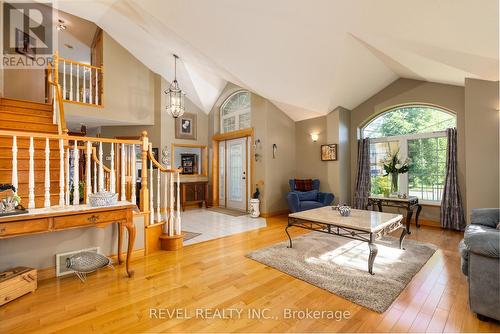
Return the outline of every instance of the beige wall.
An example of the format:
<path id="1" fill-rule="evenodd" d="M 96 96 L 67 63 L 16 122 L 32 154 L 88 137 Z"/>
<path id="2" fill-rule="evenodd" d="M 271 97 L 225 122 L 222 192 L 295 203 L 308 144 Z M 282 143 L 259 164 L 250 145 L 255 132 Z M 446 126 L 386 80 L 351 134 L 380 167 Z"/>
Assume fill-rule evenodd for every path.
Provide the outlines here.
<path id="1" fill-rule="evenodd" d="M 335 197 L 335 203 L 340 204 L 350 203 L 351 194 L 350 185 L 351 173 L 350 166 L 349 128 L 350 124 L 350 111 L 342 107 L 338 107 L 326 116 L 327 122 L 327 144 L 338 144 L 338 160 L 326 162 L 328 171 L 328 180 L 329 186 Z"/>
<path id="2" fill-rule="evenodd" d="M 338 107 L 327 115 L 307 120 L 296 122 L 296 178 L 318 178 L 320 181 L 320 191 L 331 192 L 335 195 L 334 203 L 350 203 L 350 180 L 351 176 L 350 161 L 349 131 L 350 121 L 350 111 L 342 107 Z M 338 144 L 338 161 L 321 161 L 321 145 L 325 144 Z M 313 142 L 311 138 L 311 133 L 318 133 L 319 137 L 317 142 Z"/>
<path id="3" fill-rule="evenodd" d="M 326 192 L 333 192 L 328 181 L 328 165 L 330 162 L 321 161 L 321 145 L 328 144 L 327 121 L 326 115 L 306 120 L 296 122 L 296 171 L 295 178 L 316 178 L 320 180 L 320 190 Z M 313 142 L 311 138 L 311 133 L 315 133 L 319 135 L 317 142 Z"/>
<path id="4" fill-rule="evenodd" d="M 26 100 L 43 103 L 45 103 L 45 71 L 40 69 L 4 69 L 3 72 L 4 90 L 3 92 L 5 97 L 10 98 Z"/>
<path id="5" fill-rule="evenodd" d="M 465 79 L 465 139 L 466 161 L 467 217 L 470 218 L 470 213 L 473 208 L 500 207 L 499 186 L 499 110 L 499 81 L 495 82 L 472 79 Z"/>
<path id="6" fill-rule="evenodd" d="M 65 103 L 65 110 L 68 120 L 73 120 L 77 122 L 90 118 L 97 124 L 109 125 L 113 125 L 119 122 L 132 125 L 154 125 L 154 113 L 155 77 L 156 75 L 106 33 L 104 31 L 103 36 L 103 71 L 104 85 L 103 94 L 104 108 L 95 108 L 68 103 Z"/>

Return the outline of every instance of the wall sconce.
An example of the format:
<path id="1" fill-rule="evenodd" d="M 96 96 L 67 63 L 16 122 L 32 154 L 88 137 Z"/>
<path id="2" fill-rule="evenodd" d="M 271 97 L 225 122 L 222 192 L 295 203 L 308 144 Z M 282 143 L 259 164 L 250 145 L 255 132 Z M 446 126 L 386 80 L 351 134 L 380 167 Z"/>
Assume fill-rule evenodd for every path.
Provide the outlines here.
<path id="1" fill-rule="evenodd" d="M 311 133 L 311 138 L 313 142 L 317 142 L 318 138 L 319 140 L 319 135 L 316 133 Z"/>

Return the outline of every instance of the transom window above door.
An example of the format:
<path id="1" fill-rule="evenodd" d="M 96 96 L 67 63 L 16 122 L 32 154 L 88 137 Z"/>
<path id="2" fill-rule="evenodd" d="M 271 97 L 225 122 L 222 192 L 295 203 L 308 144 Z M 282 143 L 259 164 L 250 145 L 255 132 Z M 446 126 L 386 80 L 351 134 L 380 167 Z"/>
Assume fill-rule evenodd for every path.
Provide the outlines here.
<path id="1" fill-rule="evenodd" d="M 384 176 L 383 161 L 390 155 L 398 154 L 401 160 L 409 158 L 411 162 L 408 173 L 400 175 L 400 191 L 411 196 L 417 196 L 422 203 L 440 203 L 442 196 L 446 172 L 446 150 L 447 146 L 446 129 L 456 127 L 456 115 L 446 110 L 435 106 L 425 105 L 405 105 L 390 109 L 369 121 L 362 130 L 362 137 L 370 138 L 371 194 L 376 195 L 388 195 L 391 187 L 391 176 Z"/>
<path id="2" fill-rule="evenodd" d="M 224 133 L 252 127 L 251 126 L 251 110 L 250 93 L 247 91 L 241 90 L 243 91 L 238 91 L 229 96 L 222 105 L 220 109 L 220 127 L 221 133 Z"/>

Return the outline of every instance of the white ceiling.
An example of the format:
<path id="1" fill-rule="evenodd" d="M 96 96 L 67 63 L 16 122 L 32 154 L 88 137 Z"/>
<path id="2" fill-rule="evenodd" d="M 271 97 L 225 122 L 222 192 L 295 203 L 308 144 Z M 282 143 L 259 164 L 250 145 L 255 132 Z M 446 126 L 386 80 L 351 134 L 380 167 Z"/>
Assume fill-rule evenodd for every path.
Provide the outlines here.
<path id="1" fill-rule="evenodd" d="M 462 86 L 466 77 L 498 81 L 499 12 L 498 0 L 464 0 L 273 0 L 73 0 L 58 2 L 58 8 L 96 23 L 152 70 L 170 81 L 173 77 L 173 53 L 179 54 L 183 62 L 177 78 L 188 97 L 205 112 L 209 112 L 227 82 L 231 81 L 271 100 L 294 120 L 301 120 L 325 114 L 338 106 L 351 109 L 399 77 L 412 78 Z"/>

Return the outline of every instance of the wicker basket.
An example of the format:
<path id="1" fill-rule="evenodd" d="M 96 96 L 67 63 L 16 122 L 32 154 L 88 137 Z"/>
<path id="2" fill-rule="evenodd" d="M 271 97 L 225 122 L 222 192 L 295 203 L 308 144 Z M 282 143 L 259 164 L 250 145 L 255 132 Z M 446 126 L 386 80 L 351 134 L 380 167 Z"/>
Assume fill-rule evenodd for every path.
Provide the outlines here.
<path id="1" fill-rule="evenodd" d="M 109 206 L 113 205 L 117 203 L 118 195 L 117 193 L 113 193 L 106 191 L 102 191 L 93 194 L 89 194 L 89 198 L 90 206 L 93 207 L 102 207 Z"/>

